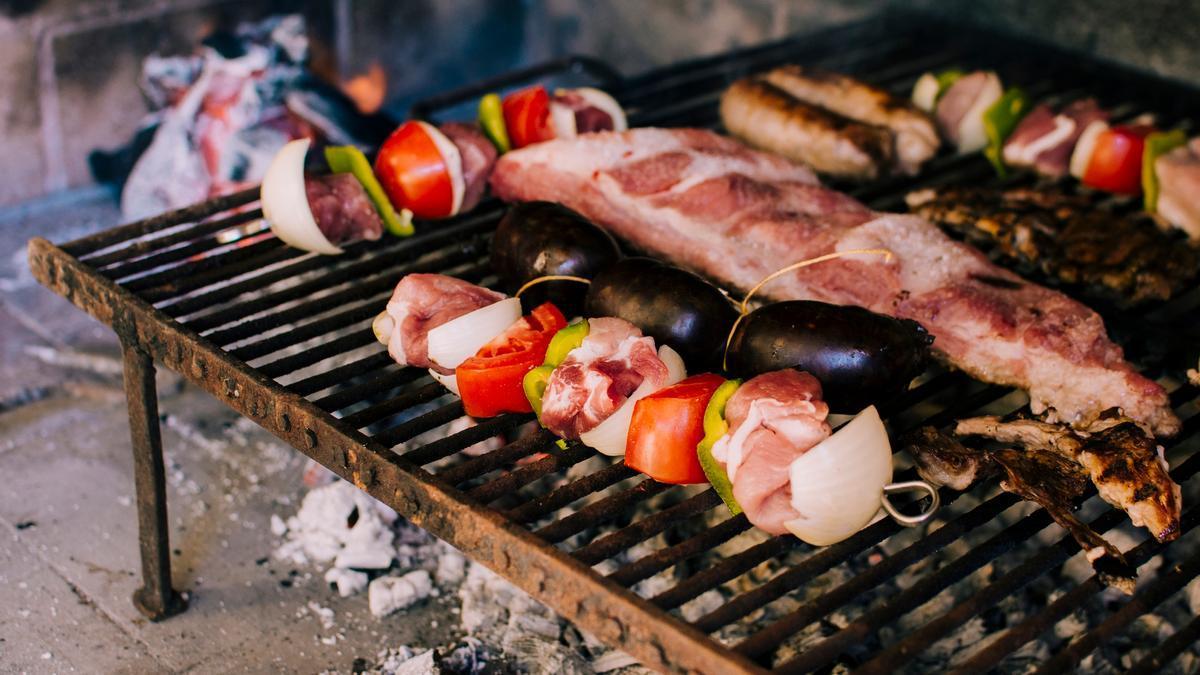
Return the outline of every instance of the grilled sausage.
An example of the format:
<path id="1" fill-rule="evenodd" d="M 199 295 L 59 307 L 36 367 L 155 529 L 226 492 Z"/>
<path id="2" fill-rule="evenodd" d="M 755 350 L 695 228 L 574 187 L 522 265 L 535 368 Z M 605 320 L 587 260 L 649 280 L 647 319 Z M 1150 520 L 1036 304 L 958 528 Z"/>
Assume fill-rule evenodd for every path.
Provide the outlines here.
<path id="1" fill-rule="evenodd" d="M 759 78 L 746 78 L 736 82 L 722 94 L 720 110 L 723 123 L 730 132 L 753 146 L 779 154 L 789 159 L 807 164 L 819 172 L 845 178 L 873 179 L 885 172 L 892 162 L 893 141 L 891 132 L 884 128 L 859 122 L 798 99 L 774 85 Z"/>
<path id="2" fill-rule="evenodd" d="M 844 75 L 805 68 L 797 65 L 784 65 L 764 74 L 763 79 L 798 99 L 864 123 L 885 127 L 894 133 L 895 139 L 895 156 L 897 168 L 909 175 L 915 175 L 922 164 L 930 159 L 938 150 L 940 142 L 936 127 L 930 116 L 913 106 L 909 101 L 898 98 L 883 90 Z"/>

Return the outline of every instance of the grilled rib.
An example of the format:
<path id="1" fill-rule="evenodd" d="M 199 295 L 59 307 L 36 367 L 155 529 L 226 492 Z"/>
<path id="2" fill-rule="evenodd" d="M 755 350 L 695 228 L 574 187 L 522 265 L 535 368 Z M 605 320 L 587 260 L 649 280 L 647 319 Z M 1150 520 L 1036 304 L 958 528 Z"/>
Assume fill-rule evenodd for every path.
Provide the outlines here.
<path id="1" fill-rule="evenodd" d="M 926 189 L 910 193 L 906 199 L 912 212 L 1029 271 L 1037 271 L 1064 284 L 1079 287 L 1095 295 L 1128 306 L 1148 301 L 1168 299 L 1195 277 L 1200 258 L 1192 247 L 1156 226 L 1151 218 L 1143 214 L 1117 214 L 1099 207 L 1093 199 L 1067 194 L 1059 190 L 964 188 L 947 188 L 938 190 Z"/>
<path id="2" fill-rule="evenodd" d="M 1085 306 L 990 263 L 982 254 L 919 217 L 876 213 L 846 195 L 820 186 L 808 170 L 704 130 L 642 128 L 619 133 L 603 132 L 533 145 L 502 156 L 492 177 L 493 191 L 508 201 L 548 200 L 564 203 L 631 244 L 744 292 L 786 265 L 839 250 L 885 248 L 893 253 L 891 260 L 855 255 L 783 274 L 761 289 L 762 296 L 776 300 L 807 299 L 854 305 L 919 322 L 936 338 L 933 350 L 955 366 L 982 380 L 1028 389 L 1035 414 L 1052 407 L 1068 422 L 1093 417 L 1106 408 L 1120 406 L 1127 415 L 1166 436 L 1179 430 L 1164 388 L 1134 371 L 1106 333 L 1100 316 Z"/>
<path id="3" fill-rule="evenodd" d="M 1104 500 L 1127 513 L 1134 525 L 1146 527 L 1159 541 L 1167 542 L 1178 537 L 1182 502 L 1181 487 L 1171 479 L 1160 445 L 1133 421 L 1110 409 L 1078 430 L 1062 425 L 1027 419 L 1005 422 L 990 416 L 959 420 L 954 433 L 963 436 L 982 436 L 1006 443 L 1016 443 L 1029 450 L 1050 451 L 1077 463 L 1086 471 Z"/>

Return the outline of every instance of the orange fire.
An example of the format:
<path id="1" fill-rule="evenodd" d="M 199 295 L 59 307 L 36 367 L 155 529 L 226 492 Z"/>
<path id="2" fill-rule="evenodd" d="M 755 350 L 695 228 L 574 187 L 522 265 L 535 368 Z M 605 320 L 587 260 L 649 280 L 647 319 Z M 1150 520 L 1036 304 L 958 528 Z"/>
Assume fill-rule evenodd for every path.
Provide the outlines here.
<path id="1" fill-rule="evenodd" d="M 345 80 L 341 86 L 342 91 L 354 102 L 359 111 L 368 114 L 378 111 L 385 101 L 387 86 L 385 71 L 378 61 L 371 63 L 365 72 Z"/>

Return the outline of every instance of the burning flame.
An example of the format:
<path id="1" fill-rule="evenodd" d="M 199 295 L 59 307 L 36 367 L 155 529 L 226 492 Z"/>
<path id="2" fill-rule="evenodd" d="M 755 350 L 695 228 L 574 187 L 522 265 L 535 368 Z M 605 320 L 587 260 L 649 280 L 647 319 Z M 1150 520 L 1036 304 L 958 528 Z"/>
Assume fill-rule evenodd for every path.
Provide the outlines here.
<path id="1" fill-rule="evenodd" d="M 353 101 L 361 113 L 369 114 L 378 111 L 384 103 L 387 87 L 386 74 L 379 62 L 375 61 L 370 64 L 365 72 L 345 80 L 341 86 L 342 91 Z"/>

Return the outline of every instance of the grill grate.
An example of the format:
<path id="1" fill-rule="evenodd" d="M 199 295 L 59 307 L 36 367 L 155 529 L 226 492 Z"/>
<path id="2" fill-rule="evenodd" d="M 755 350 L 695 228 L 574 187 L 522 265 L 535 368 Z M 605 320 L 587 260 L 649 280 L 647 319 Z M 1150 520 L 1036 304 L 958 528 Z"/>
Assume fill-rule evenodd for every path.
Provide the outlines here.
<path id="1" fill-rule="evenodd" d="M 253 190 L 55 246 L 33 241 L 30 260 L 40 280 L 116 329 L 121 338 L 179 372 L 349 480 L 509 578 L 601 638 L 660 669 L 802 672 L 846 664 L 870 673 L 896 670 L 969 621 L 1036 581 L 1059 593 L 956 667 L 958 672 L 985 672 L 1098 596 L 1103 589 L 1096 577 L 1076 585 L 1060 573 L 1079 548 L 1069 536 L 1038 545 L 1052 519 L 1041 509 L 1014 512 L 1019 499 L 988 484 L 968 495 L 943 490 L 948 519 L 937 529 L 909 538 L 890 518 L 877 522 L 845 541 L 816 551 L 792 538 L 754 539 L 744 516 L 729 517 L 712 491 L 658 484 L 575 443 L 561 450 L 541 431 L 474 458 L 461 452 L 481 441 L 510 434 L 531 417 L 508 414 L 426 444 L 413 441 L 462 417 L 462 407 L 421 371 L 398 368 L 374 340 L 369 322 L 402 274 L 440 270 L 489 285 L 488 240 L 503 207 L 494 201 L 450 222 L 426 225 L 411 239 L 352 245 L 338 258 L 311 256 L 283 246 L 263 230 Z M 1125 119 L 1153 109 L 1163 124 L 1194 128 L 1188 114 L 1200 108 L 1200 92 L 1035 45 L 919 18 L 891 15 L 815 35 L 671 66 L 622 81 L 595 60 L 570 59 L 455 92 L 418 106 L 418 113 L 433 116 L 494 86 L 557 73 L 591 73 L 623 101 L 633 125 L 716 126 L 718 94 L 736 77 L 783 62 L 802 62 L 851 73 L 904 95 L 922 71 L 949 66 L 990 67 L 1042 100 L 1061 101 L 1088 94 Z M 1200 299 L 1198 288 L 1173 301 L 1135 315 L 1104 308 L 1105 317 L 1130 354 L 1167 383 L 1185 428 L 1166 450 L 1177 480 L 1195 497 L 1197 389 L 1173 379 L 1195 356 L 1185 351 L 1198 326 L 1188 316 Z M 895 433 L 922 424 L 942 425 L 978 411 L 1010 412 L 1025 402 L 1004 388 L 976 383 L 960 373 L 938 372 L 883 407 Z M 1045 673 L 1068 669 L 1200 575 L 1196 557 L 1159 574 L 1041 667 Z M 918 178 L 894 177 L 864 187 L 841 186 L 877 209 L 898 209 L 910 188 L 958 183 L 997 184 L 983 158 L 941 155 Z M 898 620 L 1002 560 L 994 579 L 919 625 L 896 629 Z M 1147 673 L 1172 660 L 1200 636 L 1200 620 L 1194 620 L 1132 667 Z M 739 592 L 689 623 L 679 608 L 713 588 L 732 583 Z M 1092 526 L 1102 533 L 1126 522 L 1124 514 L 1092 504 Z M 644 600 L 630 589 L 673 567 L 679 576 Z M 1136 566 L 1167 548 L 1149 538 L 1128 553 Z M 784 645 L 815 623 L 823 632 L 799 652 Z M 956 545 L 966 550 L 936 569 L 913 570 Z M 886 598 L 875 592 L 907 573 L 914 582 Z M 742 638 L 725 646 L 711 636 L 732 626 Z M 1185 538 L 1200 517 L 1195 506 L 1183 515 Z M 1152 332 L 1189 336 L 1163 347 Z M 634 545 L 649 550 L 635 561 L 621 557 Z M 638 508 L 654 496 L 666 505 L 651 512 Z M 768 579 L 762 573 L 767 562 L 786 562 Z M 790 610 L 759 614 L 791 597 Z M 896 638 L 884 645 L 877 634 L 890 626 Z"/>

